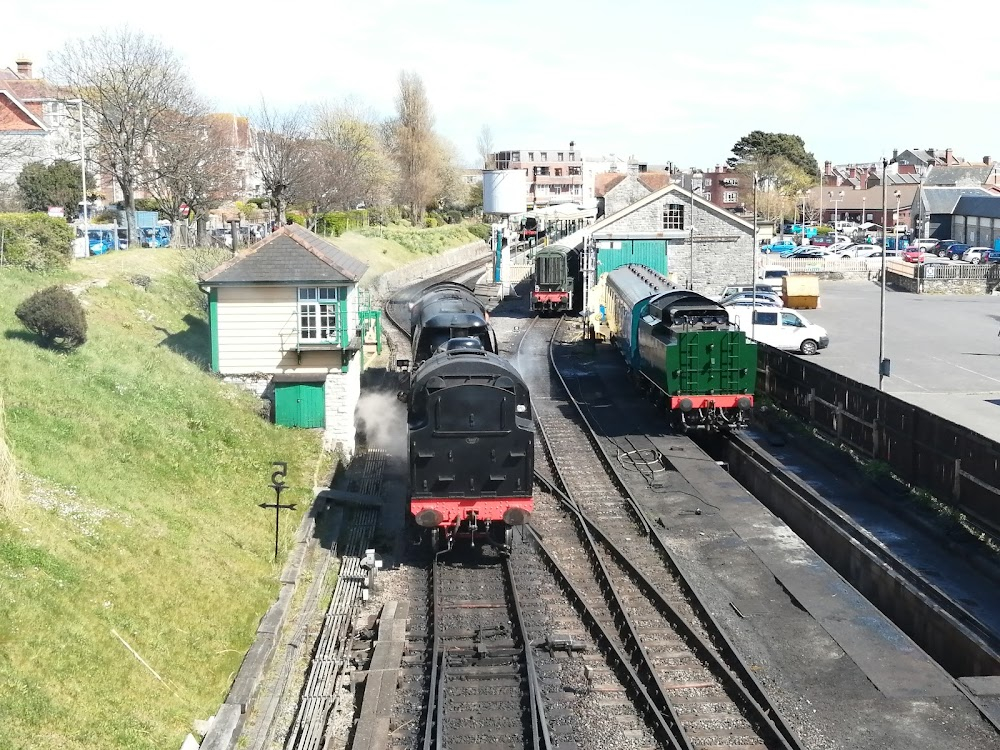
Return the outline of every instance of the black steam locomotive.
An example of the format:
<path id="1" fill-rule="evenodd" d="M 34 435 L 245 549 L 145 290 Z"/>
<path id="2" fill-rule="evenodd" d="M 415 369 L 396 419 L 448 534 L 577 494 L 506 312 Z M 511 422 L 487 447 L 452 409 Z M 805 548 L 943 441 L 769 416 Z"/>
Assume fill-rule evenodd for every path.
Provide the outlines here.
<path id="1" fill-rule="evenodd" d="M 413 358 L 408 395 L 408 434 L 410 522 L 435 544 L 449 546 L 465 538 L 473 545 L 490 543 L 509 553 L 514 527 L 525 523 L 533 509 L 532 495 L 534 433 L 528 389 L 518 371 L 496 353 L 496 340 L 483 306 L 466 287 L 451 283 L 430 287 L 410 308 Z"/>

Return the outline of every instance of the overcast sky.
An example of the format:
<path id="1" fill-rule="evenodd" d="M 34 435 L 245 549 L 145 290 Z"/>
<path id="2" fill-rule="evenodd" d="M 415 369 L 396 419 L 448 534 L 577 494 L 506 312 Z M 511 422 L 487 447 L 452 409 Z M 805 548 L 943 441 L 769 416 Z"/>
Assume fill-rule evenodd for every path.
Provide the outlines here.
<path id="1" fill-rule="evenodd" d="M 155 35 L 179 53 L 201 91 L 222 111 L 243 112 L 262 96 L 285 107 L 355 96 L 384 113 L 391 112 L 400 68 L 420 73 L 431 97 L 438 130 L 453 141 L 470 166 L 475 160 L 477 135 L 483 123 L 489 122 L 498 148 L 554 149 L 574 140 L 582 153 L 630 155 L 651 162 L 706 167 L 725 161 L 736 139 L 755 129 L 799 134 L 820 162 L 874 161 L 898 148 L 950 147 L 970 161 L 1000 154 L 999 56 L 993 50 L 993 29 L 1000 16 L 999 0 L 717 0 L 710 2 L 663 0 L 427 0 L 406 2 L 389 0 L 300 0 L 285 4 L 219 1 L 153 5 L 126 0 L 105 0 L 82 13 L 80 0 L 37 0 L 7 3 L 0 28 L 0 65 L 7 66 L 23 53 L 44 73 L 48 54 L 69 38 L 94 34 L 106 23 L 126 23 Z"/>

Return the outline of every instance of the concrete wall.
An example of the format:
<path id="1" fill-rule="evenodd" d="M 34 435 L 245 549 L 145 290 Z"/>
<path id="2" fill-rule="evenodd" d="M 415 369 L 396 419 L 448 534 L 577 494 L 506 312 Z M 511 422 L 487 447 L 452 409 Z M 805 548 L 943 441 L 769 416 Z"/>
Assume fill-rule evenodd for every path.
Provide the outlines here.
<path id="1" fill-rule="evenodd" d="M 757 250 L 753 245 L 753 230 L 735 219 L 709 210 L 696 202 L 694 208 L 694 290 L 707 295 L 719 294 L 725 286 L 738 283 L 749 283 L 752 277 Z M 691 248 L 688 230 L 673 232 L 663 230 L 663 213 L 667 203 L 683 204 L 685 211 L 685 227 L 690 217 L 691 204 L 678 197 L 668 195 L 623 217 L 609 226 L 602 228 L 601 233 L 660 233 L 669 238 L 668 251 L 668 272 L 676 275 L 677 286 L 686 287 L 691 275 Z"/>
<path id="2" fill-rule="evenodd" d="M 996 276 L 985 279 L 951 279 L 929 278 L 920 279 L 894 273 L 890 271 L 887 273 L 886 284 L 891 288 L 912 293 L 927 294 L 956 295 L 976 295 L 991 294 L 1000 287 L 1000 277 Z"/>

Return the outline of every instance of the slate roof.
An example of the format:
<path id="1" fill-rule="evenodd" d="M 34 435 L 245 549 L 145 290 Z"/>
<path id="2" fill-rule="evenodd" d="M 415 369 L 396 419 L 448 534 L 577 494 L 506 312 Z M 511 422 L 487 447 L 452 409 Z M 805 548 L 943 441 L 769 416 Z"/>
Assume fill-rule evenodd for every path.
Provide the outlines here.
<path id="1" fill-rule="evenodd" d="M 981 187 L 932 187 L 924 186 L 922 193 L 923 207 L 925 212 L 931 214 L 952 214 L 959 200 L 966 196 L 987 196 L 990 192 Z"/>
<path id="2" fill-rule="evenodd" d="M 976 166 L 932 166 L 928 171 L 924 181 L 924 185 L 953 186 L 978 186 L 984 184 L 993 170 L 991 165 L 978 165 Z"/>
<path id="3" fill-rule="evenodd" d="M 1000 218 L 1000 195 L 987 195 L 969 195 L 961 197 L 958 201 L 954 209 L 954 214 L 959 215 L 995 218 Z"/>
<path id="4" fill-rule="evenodd" d="M 201 285 L 206 286 L 229 285 L 277 285 L 322 284 L 350 282 L 356 283 L 368 268 L 367 264 L 343 251 L 319 236 L 297 225 L 287 225 L 280 228 L 250 248 L 224 263 L 201 278 Z"/>

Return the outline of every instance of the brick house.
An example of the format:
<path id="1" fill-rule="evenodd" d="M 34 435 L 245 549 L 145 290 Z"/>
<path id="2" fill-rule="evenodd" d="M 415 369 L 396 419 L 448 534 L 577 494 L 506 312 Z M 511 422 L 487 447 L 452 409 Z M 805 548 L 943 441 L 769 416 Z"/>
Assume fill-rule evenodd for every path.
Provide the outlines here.
<path id="1" fill-rule="evenodd" d="M 324 428 L 327 444 L 339 443 L 347 454 L 353 453 L 355 442 L 354 412 L 360 396 L 364 322 L 369 311 L 361 310 L 357 285 L 368 265 L 300 226 L 288 224 L 203 276 L 198 285 L 208 294 L 211 335 L 211 368 L 226 379 L 246 386 L 271 403 L 275 423 L 289 427 Z"/>
<path id="2" fill-rule="evenodd" d="M 61 158 L 79 164 L 80 148 L 79 124 L 76 114 L 76 104 L 69 104 L 66 96 L 44 79 L 34 77 L 32 62 L 24 57 L 15 62 L 16 67 L 0 69 L 0 157 L 0 183 L 12 183 L 26 164 L 40 160 L 49 162 Z"/>

